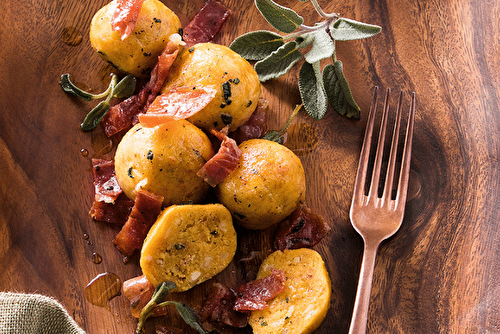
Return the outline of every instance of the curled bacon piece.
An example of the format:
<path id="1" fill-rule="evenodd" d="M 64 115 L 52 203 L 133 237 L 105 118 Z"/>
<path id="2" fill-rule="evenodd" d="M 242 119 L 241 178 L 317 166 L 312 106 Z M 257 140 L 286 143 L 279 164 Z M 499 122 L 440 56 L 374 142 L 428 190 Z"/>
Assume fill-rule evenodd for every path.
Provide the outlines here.
<path id="1" fill-rule="evenodd" d="M 93 176 L 94 178 L 95 201 L 109 203 L 114 203 L 115 201 L 122 191 L 121 187 L 120 187 L 116 178 L 115 171 L 114 162 L 112 161 L 101 159 L 92 159 Z"/>
<path id="2" fill-rule="evenodd" d="M 155 288 L 147 279 L 145 275 L 143 275 L 130 279 L 124 282 L 122 287 L 124 296 L 130 301 L 131 313 L 135 318 L 139 318 L 140 314 L 142 310 L 151 299 L 154 292 Z M 159 316 L 163 315 L 167 313 L 167 307 L 158 307 L 153 310 L 152 316 Z"/>
<path id="3" fill-rule="evenodd" d="M 145 190 L 141 189 L 137 191 L 135 203 L 127 221 L 118 234 L 113 242 L 122 254 L 127 255 L 131 255 L 136 249 L 140 249 L 145 238 L 151 226 L 152 226 L 161 210 L 163 199 L 163 197 L 155 195 Z"/>
<path id="4" fill-rule="evenodd" d="M 199 43 L 211 42 L 220 29 L 222 25 L 232 12 L 216 0 L 209 0 L 200 10 L 190 23 L 183 29 L 184 33 L 183 38 L 187 45 L 190 46 Z"/>
<path id="5" fill-rule="evenodd" d="M 139 114 L 138 117 L 141 124 L 146 127 L 152 127 L 169 121 L 189 118 L 201 110 L 211 102 L 215 96 L 217 91 L 209 87 L 177 87 L 158 96 L 149 107 L 146 113 Z"/>
<path id="6" fill-rule="evenodd" d="M 219 283 L 214 283 L 210 292 L 200 312 L 200 318 L 202 322 L 216 323 L 221 323 L 233 327 L 242 328 L 246 326 L 248 322 L 248 314 L 235 311 L 233 308 L 236 298 L 234 291 Z"/>
<path id="7" fill-rule="evenodd" d="M 237 290 L 237 295 L 238 297 L 233 308 L 235 311 L 246 312 L 265 309 L 269 306 L 266 302 L 272 299 L 285 290 L 285 281 L 286 279 L 284 271 L 272 268 L 270 275 L 263 278 L 240 285 Z"/>
<path id="8" fill-rule="evenodd" d="M 129 36 L 132 32 L 136 25 L 144 0 L 117 0 L 117 5 L 113 14 L 112 21 L 111 23 L 113 31 L 119 31 L 121 35 L 121 40 L 123 40 Z"/>
<path id="9" fill-rule="evenodd" d="M 248 120 L 236 130 L 229 134 L 238 144 L 240 144 L 244 141 L 252 139 L 261 138 L 266 132 L 266 125 L 267 115 L 269 104 L 267 100 L 260 98 L 257 107 Z"/>
<path id="10" fill-rule="evenodd" d="M 241 155 L 241 151 L 235 141 L 222 132 L 212 130 L 211 133 L 217 137 L 221 141 L 221 145 L 217 153 L 203 165 L 201 169 L 196 174 L 201 177 L 213 187 L 222 182 L 231 172 L 235 170 L 238 165 Z"/>
<path id="11" fill-rule="evenodd" d="M 158 61 L 153 70 L 149 81 L 141 90 L 138 94 L 132 96 L 118 104 L 111 107 L 103 119 L 103 124 L 105 133 L 109 137 L 121 131 L 130 127 L 138 122 L 137 113 L 144 113 L 157 96 L 161 89 L 165 81 L 171 67 L 179 51 L 179 44 L 169 41 L 161 55 L 158 57 Z"/>
<path id="12" fill-rule="evenodd" d="M 311 210 L 302 204 L 289 216 L 279 224 L 273 245 L 275 250 L 293 249 L 302 248 L 310 248 L 317 244 L 330 230 L 329 226 L 322 217 L 316 214 Z"/>

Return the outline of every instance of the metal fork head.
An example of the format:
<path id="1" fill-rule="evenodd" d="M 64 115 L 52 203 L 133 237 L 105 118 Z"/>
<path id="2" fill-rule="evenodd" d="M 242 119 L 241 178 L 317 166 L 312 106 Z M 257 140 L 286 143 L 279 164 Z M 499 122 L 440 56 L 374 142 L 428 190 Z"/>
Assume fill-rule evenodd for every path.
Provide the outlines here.
<path id="1" fill-rule="evenodd" d="M 358 167 L 350 213 L 351 221 L 354 228 L 366 239 L 364 234 L 369 233 L 375 234 L 382 240 L 391 236 L 398 230 L 402 222 L 407 195 L 410 167 L 415 107 L 415 93 L 412 93 L 405 135 L 400 163 L 401 167 L 397 172 L 397 159 L 399 144 L 399 136 L 402 121 L 403 91 L 400 92 L 398 101 L 390 151 L 385 176 L 385 181 L 381 190 L 381 182 L 386 132 L 390 109 L 389 102 L 391 90 L 387 89 L 385 97 L 377 145 L 371 175 L 369 172 L 372 141 L 377 110 L 377 103 L 378 87 L 375 87 Z M 367 179 L 370 183 L 367 193 L 366 188 Z M 396 176 L 398 179 L 396 184 Z"/>

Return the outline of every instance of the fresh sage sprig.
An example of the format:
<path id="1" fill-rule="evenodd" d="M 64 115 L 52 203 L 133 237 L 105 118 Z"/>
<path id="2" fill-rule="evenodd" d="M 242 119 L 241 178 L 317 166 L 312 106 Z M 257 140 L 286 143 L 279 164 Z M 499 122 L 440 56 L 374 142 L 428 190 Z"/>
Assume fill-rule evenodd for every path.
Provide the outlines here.
<path id="1" fill-rule="evenodd" d="M 118 82 L 118 78 L 116 74 L 112 74 L 109 86 L 105 91 L 99 94 L 92 94 L 77 87 L 70 79 L 70 75 L 66 73 L 61 76 L 60 84 L 63 90 L 67 93 L 88 101 L 99 99 L 106 99 L 99 103 L 88 113 L 81 124 L 81 129 L 84 131 L 89 131 L 94 129 L 102 120 L 110 108 L 110 102 L 111 98 L 126 98 L 130 96 L 135 92 L 136 82 L 136 78 L 131 75 L 127 75 Z"/>
<path id="2" fill-rule="evenodd" d="M 299 73 L 299 89 L 303 105 L 308 114 L 315 119 L 320 119 L 326 114 L 328 103 L 340 114 L 349 118 L 360 119 L 360 109 L 353 98 L 352 93 L 343 72 L 343 63 L 336 58 L 335 47 L 335 41 L 345 41 L 366 38 L 376 35 L 381 31 L 381 27 L 341 17 L 336 13 L 325 13 L 316 0 L 309 0 L 323 20 L 312 26 L 304 25 L 304 18 L 291 9 L 280 5 L 271 0 L 255 0 L 256 7 L 270 25 L 278 31 L 287 34 L 283 35 L 264 30 L 249 32 L 238 37 L 231 43 L 230 48 L 248 60 L 256 61 L 254 68 L 262 82 L 285 75 L 300 59 L 305 59 Z M 331 57 L 332 63 L 325 66 L 321 72 L 320 61 Z M 310 47 L 304 54 L 300 50 Z"/>
<path id="3" fill-rule="evenodd" d="M 148 303 L 142 310 L 138 320 L 138 326 L 137 324 L 136 334 L 142 334 L 145 323 L 155 309 L 169 305 L 174 305 L 182 319 L 191 327 L 201 334 L 205 334 L 207 333 L 203 328 L 199 317 L 196 312 L 185 303 L 176 301 L 165 301 L 165 299 L 168 295 L 177 285 L 173 282 L 161 282 L 156 288 L 151 299 Z"/>

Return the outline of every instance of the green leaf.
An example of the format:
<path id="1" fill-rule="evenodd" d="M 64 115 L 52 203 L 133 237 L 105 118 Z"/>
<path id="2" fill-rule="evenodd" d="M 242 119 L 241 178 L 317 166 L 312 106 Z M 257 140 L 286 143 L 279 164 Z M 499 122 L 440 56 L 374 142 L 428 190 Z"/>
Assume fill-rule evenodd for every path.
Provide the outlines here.
<path id="1" fill-rule="evenodd" d="M 287 33 L 291 33 L 295 31 L 303 22 L 303 18 L 291 9 L 277 4 L 271 0 L 255 0 L 255 4 L 268 23 L 272 25 L 276 29 L 282 32 Z"/>
<path id="2" fill-rule="evenodd" d="M 68 73 L 61 75 L 60 84 L 64 92 L 76 96 L 85 100 L 88 101 L 92 100 L 93 96 L 93 95 L 89 93 L 82 90 L 75 85 L 71 82 L 69 73 Z"/>
<path id="3" fill-rule="evenodd" d="M 330 57 L 334 54 L 335 50 L 335 46 L 334 42 L 326 30 L 321 29 L 308 33 L 305 37 L 306 40 L 311 39 L 312 46 L 310 50 L 305 54 L 304 58 L 308 63 L 312 64 L 326 58 Z"/>
<path id="4" fill-rule="evenodd" d="M 90 131 L 94 129 L 101 121 L 104 117 L 110 108 L 109 102 L 105 101 L 101 101 L 98 105 L 89 112 L 84 119 L 81 125 L 81 129 L 84 131 Z"/>
<path id="5" fill-rule="evenodd" d="M 275 51 L 284 44 L 282 36 L 269 31 L 254 31 L 241 35 L 234 40 L 229 47 L 247 60 L 261 60 L 269 56 L 274 51 Z"/>
<path id="6" fill-rule="evenodd" d="M 112 92 L 112 96 L 116 98 L 127 98 L 134 94 L 136 86 L 136 78 L 132 75 L 128 75 L 123 78 L 120 81 L 114 88 Z"/>
<path id="7" fill-rule="evenodd" d="M 269 56 L 255 64 L 255 70 L 257 73 L 261 82 L 264 82 L 270 79 L 278 77 L 287 73 L 290 68 L 297 62 L 302 59 L 302 55 L 300 51 L 296 48 L 297 45 L 295 41 L 290 41 L 279 48 L 275 51 Z"/>
<path id="8" fill-rule="evenodd" d="M 277 142 L 281 144 L 283 144 L 284 140 L 284 135 L 295 117 L 300 109 L 301 109 L 303 105 L 301 104 L 302 105 L 297 105 L 293 112 L 292 113 L 289 117 L 284 127 L 279 131 L 274 130 L 266 133 L 262 138 L 268 140 Z"/>
<path id="9" fill-rule="evenodd" d="M 330 26 L 330 33 L 331 37 L 335 40 L 344 41 L 360 39 L 371 37 L 377 34 L 381 31 L 381 27 L 379 26 L 368 24 L 345 18 L 340 18 L 337 20 L 332 22 Z"/>
<path id="10" fill-rule="evenodd" d="M 323 70 L 323 75 L 324 85 L 330 105 L 340 114 L 349 118 L 358 119 L 360 118 L 360 109 L 354 100 L 353 96 L 343 72 L 343 66 L 341 61 L 337 61 L 332 64 L 328 64 Z"/>
<path id="11" fill-rule="evenodd" d="M 206 332 L 203 328 L 201 322 L 201 321 L 198 315 L 194 310 L 184 303 L 182 302 L 177 302 L 176 301 L 175 306 L 178 312 L 185 322 L 191 327 L 201 334 L 205 334 Z"/>
<path id="12" fill-rule="evenodd" d="M 304 107 L 308 114 L 314 119 L 319 120 L 325 115 L 328 105 L 327 98 L 319 66 L 319 62 L 312 64 L 304 61 L 299 73 L 299 89 L 302 101 L 303 101 Z"/>

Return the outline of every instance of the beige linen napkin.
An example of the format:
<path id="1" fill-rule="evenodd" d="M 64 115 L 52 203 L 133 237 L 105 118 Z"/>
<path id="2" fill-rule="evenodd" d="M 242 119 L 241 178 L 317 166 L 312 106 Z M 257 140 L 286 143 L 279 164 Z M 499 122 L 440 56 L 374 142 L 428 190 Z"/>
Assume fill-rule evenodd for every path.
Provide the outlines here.
<path id="1" fill-rule="evenodd" d="M 69 315 L 62 305 L 52 298 L 42 295 L 4 292 L 0 292 L 0 333 L 5 334 L 71 334 L 86 334 Z"/>

